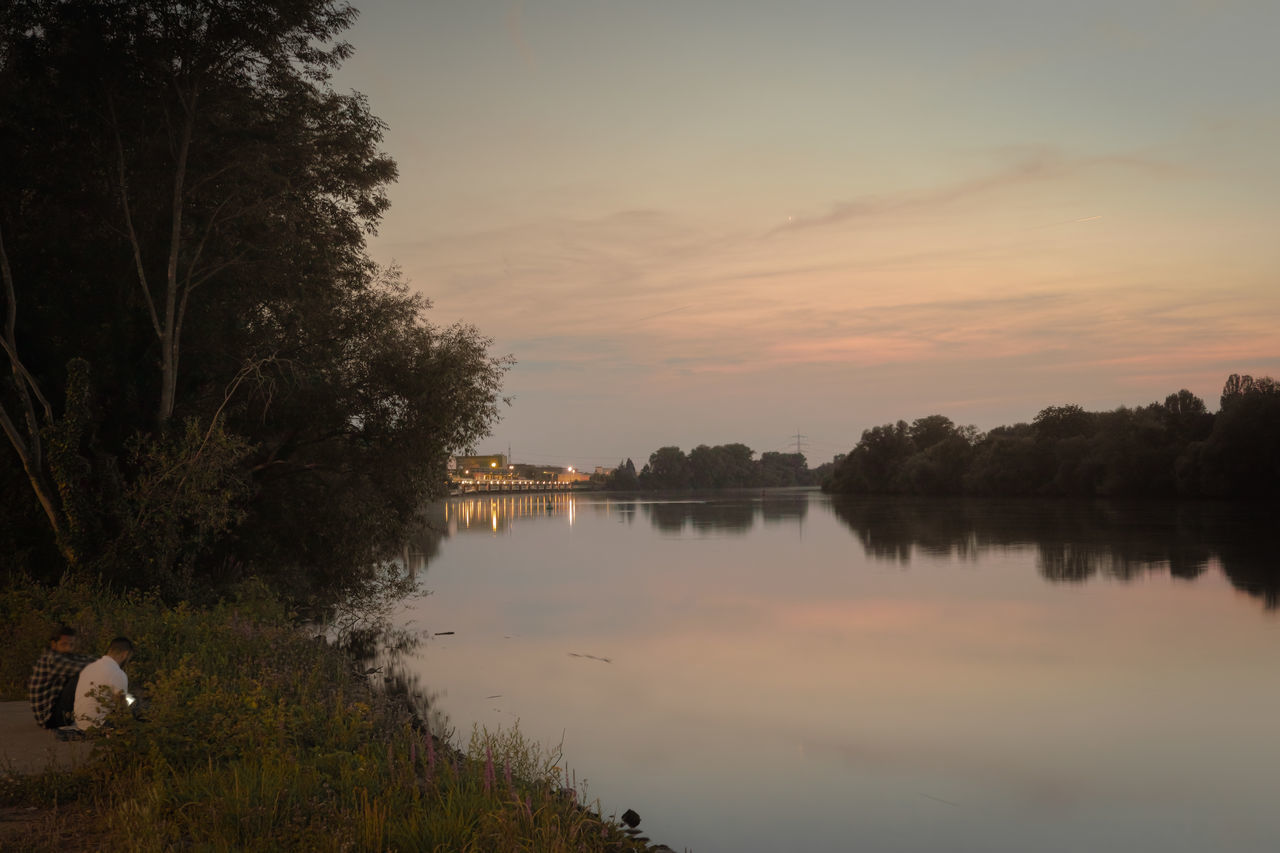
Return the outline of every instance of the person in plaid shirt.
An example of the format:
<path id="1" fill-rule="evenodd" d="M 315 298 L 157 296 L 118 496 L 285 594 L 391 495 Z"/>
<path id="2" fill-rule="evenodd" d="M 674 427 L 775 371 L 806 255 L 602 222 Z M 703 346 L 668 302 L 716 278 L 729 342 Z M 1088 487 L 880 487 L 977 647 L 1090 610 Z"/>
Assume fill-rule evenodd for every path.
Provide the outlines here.
<path id="1" fill-rule="evenodd" d="M 72 627 L 60 626 L 50 637 L 49 648 L 45 650 L 34 666 L 28 685 L 31 706 L 37 724 L 44 728 L 57 728 L 72 722 L 70 717 L 74 698 L 74 686 L 82 669 L 95 658 L 74 653 L 76 633 Z M 65 689 L 70 684 L 72 689 Z"/>

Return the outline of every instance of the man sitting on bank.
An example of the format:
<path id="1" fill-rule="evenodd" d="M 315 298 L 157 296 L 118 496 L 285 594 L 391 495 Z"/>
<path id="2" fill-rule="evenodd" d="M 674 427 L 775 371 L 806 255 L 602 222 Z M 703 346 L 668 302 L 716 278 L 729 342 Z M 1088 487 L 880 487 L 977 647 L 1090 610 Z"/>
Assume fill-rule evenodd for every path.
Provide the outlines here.
<path id="1" fill-rule="evenodd" d="M 75 725 L 83 731 L 102 724 L 111 708 L 110 701 L 104 702 L 103 685 L 109 687 L 111 694 L 128 699 L 128 678 L 122 668 L 132 655 L 134 650 L 133 643 L 126 637 L 117 637 L 111 641 L 105 655 L 81 669 L 75 693 L 74 708 Z"/>
<path id="2" fill-rule="evenodd" d="M 75 653 L 76 630 L 63 624 L 55 629 L 49 638 L 49 646 L 37 661 L 32 671 L 28 685 L 30 703 L 37 724 L 44 728 L 55 729 L 72 723 L 74 691 L 80 671 L 95 659 L 90 656 Z"/>

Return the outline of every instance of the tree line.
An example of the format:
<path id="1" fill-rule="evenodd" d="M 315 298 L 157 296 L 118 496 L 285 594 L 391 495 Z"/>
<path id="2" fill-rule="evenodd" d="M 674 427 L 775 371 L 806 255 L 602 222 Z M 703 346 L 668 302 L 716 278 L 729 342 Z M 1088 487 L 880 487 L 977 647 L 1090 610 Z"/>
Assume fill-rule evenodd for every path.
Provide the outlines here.
<path id="1" fill-rule="evenodd" d="M 606 488 L 620 491 L 752 488 L 818 485 L 822 472 L 809 470 L 803 453 L 763 452 L 757 460 L 753 450 L 740 442 L 717 446 L 698 445 L 687 454 L 676 446 L 662 447 L 650 454 L 648 462 L 638 471 L 630 458 L 620 462 L 616 468 L 600 480 Z"/>
<path id="2" fill-rule="evenodd" d="M 838 462 L 822 486 L 830 492 L 867 494 L 1116 497 L 1280 498 L 1280 385 L 1270 378 L 1233 374 L 1226 380 L 1217 413 L 1210 413 L 1203 401 L 1185 389 L 1144 406 L 1092 413 L 1075 404 L 1047 406 L 1031 422 L 1002 426 L 983 434 L 971 426 L 958 426 L 943 414 L 878 426 L 864 431 L 856 447 Z"/>
<path id="3" fill-rule="evenodd" d="M 292 600 L 334 599 L 370 584 L 412 525 L 423 499 L 443 487 L 445 461 L 487 434 L 498 413 L 501 380 L 510 360 L 491 355 L 490 341 L 470 326 L 437 327 L 426 320 L 427 303 L 396 272 L 373 264 L 365 247 L 386 208 L 397 165 L 380 147 L 385 128 L 360 94 L 336 92 L 329 79 L 353 49 L 340 38 L 356 17 L 351 6 L 331 0 L 277 0 L 261 3 L 82 0 L 9 0 L 0 21 L 0 273 L 4 378 L 0 383 L 0 419 L 8 449 L 0 458 L 0 551 L 7 555 L 5 571 L 51 581 L 70 571 L 180 597 L 219 590 L 249 574 L 265 578 Z"/>

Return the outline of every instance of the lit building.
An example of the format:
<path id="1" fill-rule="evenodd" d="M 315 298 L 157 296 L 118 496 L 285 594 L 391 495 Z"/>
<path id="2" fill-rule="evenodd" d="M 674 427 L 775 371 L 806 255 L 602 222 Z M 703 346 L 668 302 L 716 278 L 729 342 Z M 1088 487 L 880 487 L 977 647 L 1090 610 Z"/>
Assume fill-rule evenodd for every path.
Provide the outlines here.
<path id="1" fill-rule="evenodd" d="M 509 470 L 506 456 L 502 454 L 463 456 L 456 457 L 456 468 L 453 475 L 476 479 L 508 476 Z"/>

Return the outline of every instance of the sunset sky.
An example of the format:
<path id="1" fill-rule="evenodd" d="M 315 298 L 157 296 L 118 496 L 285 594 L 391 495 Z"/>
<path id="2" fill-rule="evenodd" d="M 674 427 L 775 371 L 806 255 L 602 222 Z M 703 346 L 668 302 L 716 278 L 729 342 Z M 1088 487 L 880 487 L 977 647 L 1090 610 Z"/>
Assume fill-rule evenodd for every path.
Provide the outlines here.
<path id="1" fill-rule="evenodd" d="M 631 456 L 638 466 L 659 446 L 743 442 L 757 451 L 794 450 L 798 431 L 811 465 L 850 449 L 868 426 L 937 413 L 983 428 L 1030 419 L 1046 405 L 1074 402 L 1096 410 L 1150 402 L 1186 386 L 1214 408 L 1227 373 L 1280 376 L 1280 97 L 1280 3 L 1200 0 L 909 2 L 701 0 L 355 1 L 362 15 L 347 37 L 356 49 L 335 85 L 363 92 L 390 127 L 384 146 L 400 165 L 390 211 L 370 246 L 376 261 L 401 265 L 413 287 L 431 298 L 433 323 L 472 323 L 518 360 L 505 385 L 514 400 L 481 452 L 513 452 L 515 460 L 592 467 Z"/>

